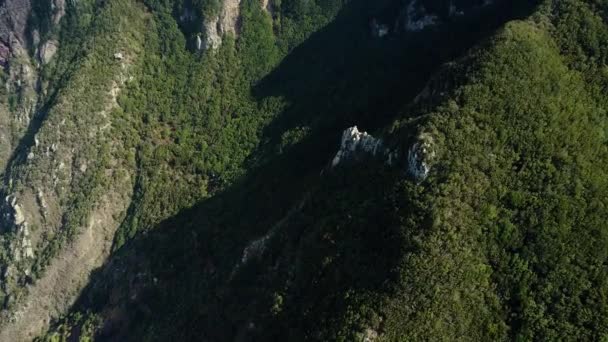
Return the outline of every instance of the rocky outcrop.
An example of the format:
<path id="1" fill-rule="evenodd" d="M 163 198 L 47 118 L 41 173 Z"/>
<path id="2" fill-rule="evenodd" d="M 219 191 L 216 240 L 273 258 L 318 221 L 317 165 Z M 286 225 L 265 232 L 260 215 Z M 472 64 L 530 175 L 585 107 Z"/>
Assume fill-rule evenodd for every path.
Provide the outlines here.
<path id="1" fill-rule="evenodd" d="M 220 13 L 217 17 L 205 19 L 202 30 L 202 37 L 197 35 L 196 45 L 197 49 L 202 51 L 210 49 L 216 49 L 221 45 L 222 39 L 225 35 L 230 34 L 237 37 L 239 33 L 240 7 L 241 0 L 224 0 L 221 8 Z"/>
<path id="2" fill-rule="evenodd" d="M 65 0 L 51 0 L 52 20 L 54 25 L 58 25 L 61 20 L 64 16 L 66 12 L 66 5 Z"/>
<path id="3" fill-rule="evenodd" d="M 16 48 L 16 42 L 22 47 L 25 47 L 27 42 L 26 35 L 26 30 L 31 8 L 31 4 L 30 0 L 6 0 L 0 7 L 0 40 L 4 45 L 4 46 L 12 49 Z"/>
<path id="4" fill-rule="evenodd" d="M 228 34 L 237 35 L 239 31 L 240 9 L 240 4 L 241 0 L 224 0 L 219 20 L 219 30 L 222 35 Z"/>
<path id="5" fill-rule="evenodd" d="M 222 40 L 222 36 L 218 29 L 218 18 L 210 21 L 206 21 L 204 25 L 203 38 L 201 36 L 197 36 L 197 40 L 196 44 L 198 49 L 203 51 L 211 49 L 217 49 L 221 44 Z"/>
<path id="6" fill-rule="evenodd" d="M 58 49 L 58 42 L 55 40 L 50 40 L 46 42 L 40 47 L 39 54 L 39 56 L 41 64 L 48 64 L 54 56 L 56 53 Z"/>
<path id="7" fill-rule="evenodd" d="M 16 197 L 10 196 L 6 196 L 4 205 L 9 210 L 5 210 L 4 219 L 9 225 L 14 227 L 14 233 L 15 237 L 10 245 L 10 249 L 9 253 L 14 260 L 18 262 L 22 260 L 35 257 L 34 256 L 32 245 L 30 238 L 30 234 L 24 211 L 22 205 L 18 201 Z"/>
<path id="8" fill-rule="evenodd" d="M 8 63 L 11 55 L 10 50 L 10 48 L 4 44 L 5 43 L 0 42 L 0 67 L 4 68 L 8 67 Z"/>
<path id="9" fill-rule="evenodd" d="M 8 68 L 10 59 L 15 58 L 20 58 L 24 59 L 28 58 L 27 50 L 28 46 L 27 31 L 28 20 L 31 12 L 31 0 L 6 0 L 0 6 L 0 63 L 3 67 Z"/>
<path id="10" fill-rule="evenodd" d="M 272 14 L 272 5 L 270 1 L 268 0 L 262 0 L 262 4 L 261 5 L 264 10 L 269 13 Z"/>
<path id="11" fill-rule="evenodd" d="M 6 90 L 4 99 L 0 103 L 0 162 L 0 166 L 5 167 L 8 160 L 13 153 L 16 141 L 20 139 L 28 126 L 32 118 L 35 114 L 38 101 L 38 93 L 37 89 L 38 77 L 37 69 L 29 53 L 28 22 L 31 11 L 31 0 L 6 0 L 0 4 L 0 67 L 4 73 L 6 82 L 2 85 Z M 36 40 L 36 35 L 32 33 L 32 39 Z"/>
<path id="12" fill-rule="evenodd" d="M 345 160 L 355 157 L 360 153 L 374 155 L 374 156 L 384 152 L 383 144 L 381 139 L 377 139 L 365 132 L 360 132 L 356 126 L 347 129 L 343 132 L 339 151 L 336 154 L 332 161 L 332 167 L 335 167 Z"/>
<path id="13" fill-rule="evenodd" d="M 339 151 L 336 154 L 331 163 L 331 167 L 335 167 L 344 162 L 350 160 L 356 160 L 364 156 L 372 156 L 385 162 L 389 166 L 404 165 L 402 154 L 399 149 L 390 149 L 384 146 L 383 141 L 370 135 L 366 132 L 360 132 L 356 126 L 347 129 L 343 132 Z M 416 181 L 422 181 L 427 178 L 431 170 L 431 167 L 436 155 L 434 141 L 431 135 L 426 133 L 421 133 L 417 138 L 416 142 L 409 148 L 407 155 L 407 171 Z"/>
<path id="14" fill-rule="evenodd" d="M 431 135 L 423 133 L 419 135 L 418 140 L 408 151 L 408 172 L 412 177 L 418 181 L 422 181 L 427 178 L 431 170 L 431 166 L 436 154 L 434 150 L 434 141 Z"/>

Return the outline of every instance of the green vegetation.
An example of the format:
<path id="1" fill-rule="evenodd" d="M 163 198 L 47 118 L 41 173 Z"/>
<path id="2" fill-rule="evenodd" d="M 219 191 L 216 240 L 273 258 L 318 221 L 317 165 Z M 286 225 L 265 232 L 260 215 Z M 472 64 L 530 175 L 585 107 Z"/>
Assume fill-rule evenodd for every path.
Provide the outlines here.
<path id="1" fill-rule="evenodd" d="M 248 91 L 250 85 L 274 64 L 277 58 L 271 23 L 254 0 L 243 3 L 243 33 L 238 44 L 229 36 L 218 51 L 209 51 L 202 56 L 185 49 L 186 43 L 173 18 L 165 14 L 160 14 L 147 30 L 146 55 L 136 77 L 138 82 L 130 83 L 119 99 L 120 109 L 114 112 L 117 134 L 127 141 L 126 151 L 137 151 L 134 157 L 138 166 L 136 197 L 128 220 L 117 236 L 116 247 L 119 247 L 139 230 L 149 229 L 164 219 L 217 191 L 240 174 L 245 159 L 258 142 L 260 129 L 269 117 L 267 113 L 281 104 L 277 101 L 269 100 L 258 106 Z"/>
<path id="2" fill-rule="evenodd" d="M 396 21 L 400 2 L 273 0 L 272 21 L 256 0 L 242 1 L 242 23 L 239 37 L 226 36 L 218 51 L 194 52 L 187 48 L 191 32 L 177 22 L 184 5 L 217 10 L 217 3 L 148 2 L 149 19 L 136 31 L 144 35 L 141 58 L 133 65 L 133 81 L 126 84 L 112 113 L 112 136 L 123 146 L 113 156 L 133 170 L 134 196 L 115 239 L 113 257 L 93 278 L 69 314 L 57 321 L 42 341 L 62 341 L 71 338 L 106 340 L 286 340 L 353 341 L 378 336 L 377 341 L 442 340 L 603 340 L 608 338 L 608 249 L 608 198 L 608 99 L 606 1 L 548 0 L 535 6 L 517 1 L 417 34 L 396 34 L 385 40 L 371 39 L 367 25 L 371 16 Z M 373 130 L 400 159 L 393 167 L 376 157 L 331 169 L 327 167 L 338 146 L 341 130 L 354 124 Z M 407 152 L 421 132 L 431 137 L 436 154 L 429 179 L 417 183 L 407 173 Z M 59 58 L 56 70 L 67 70 L 69 63 Z M 428 79 L 428 88 L 417 97 Z"/>

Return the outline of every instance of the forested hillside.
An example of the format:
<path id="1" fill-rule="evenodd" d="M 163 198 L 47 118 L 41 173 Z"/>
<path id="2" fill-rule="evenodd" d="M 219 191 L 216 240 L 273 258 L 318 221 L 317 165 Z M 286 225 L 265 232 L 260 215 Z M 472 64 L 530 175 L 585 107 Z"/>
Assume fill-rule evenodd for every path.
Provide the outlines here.
<path id="1" fill-rule="evenodd" d="M 482 1 L 470 0 L 81 0 L 77 1 L 7 0 L 0 6 L 0 62 L 4 87 L 0 94 L 0 164 L 2 171 L 0 234 L 0 341 L 233 341 L 603 340 L 608 338 L 608 94 L 608 2 L 603 0 Z"/>

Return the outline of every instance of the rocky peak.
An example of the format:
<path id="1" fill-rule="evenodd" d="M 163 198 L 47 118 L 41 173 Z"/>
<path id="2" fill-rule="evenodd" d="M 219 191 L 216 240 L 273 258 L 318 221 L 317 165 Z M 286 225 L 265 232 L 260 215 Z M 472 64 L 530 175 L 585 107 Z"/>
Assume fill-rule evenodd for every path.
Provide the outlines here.
<path id="1" fill-rule="evenodd" d="M 345 130 L 342 135 L 340 148 L 336 155 L 332 161 L 332 167 L 336 166 L 345 160 L 354 157 L 359 153 L 365 153 L 373 155 L 376 155 L 381 152 L 384 152 L 382 140 L 381 139 L 377 139 L 365 132 L 360 132 L 356 125 Z"/>

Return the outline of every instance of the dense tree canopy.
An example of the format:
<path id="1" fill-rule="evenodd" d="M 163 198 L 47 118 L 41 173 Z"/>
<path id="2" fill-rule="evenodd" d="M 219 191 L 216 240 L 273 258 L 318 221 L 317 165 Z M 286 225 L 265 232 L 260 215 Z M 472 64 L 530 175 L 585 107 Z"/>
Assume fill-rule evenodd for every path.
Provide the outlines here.
<path id="1" fill-rule="evenodd" d="M 406 1 L 343 1 L 273 0 L 268 12 L 255 0 L 242 0 L 240 35 L 227 35 L 218 50 L 196 51 L 187 43 L 195 32 L 178 22 L 184 8 L 194 8 L 201 17 L 218 15 L 219 1 L 145 1 L 148 18 L 138 32 L 145 35 L 142 57 L 134 64 L 134 79 L 119 96 L 112 129 L 117 140 L 124 141 L 123 162 L 135 168 L 135 197 L 115 238 L 113 255 L 107 266 L 97 272 L 70 313 L 56 322 L 43 340 L 62 340 L 73 334 L 105 340 L 318 340 L 322 341 L 485 340 L 602 340 L 608 338 L 608 196 L 608 132 L 607 1 L 549 0 L 534 4 L 523 1 L 495 5 L 416 33 L 395 30 L 385 39 L 375 39 L 368 29 L 372 19 L 398 23 Z M 343 129 L 356 124 L 371 131 L 400 159 L 392 165 L 371 157 L 329 168 Z M 68 18 L 59 37 L 70 43 L 46 72 L 52 87 L 63 87 L 53 76 L 69 70 L 80 46 L 87 46 L 89 32 L 104 32 L 112 22 L 76 14 Z M 422 133 L 431 137 L 435 153 L 429 177 L 419 182 L 407 174 L 407 151 Z M 128 0 L 111 0 L 121 6 L 81 4 L 74 11 L 106 13 L 139 5 Z M 421 1 L 430 12 L 452 2 Z M 458 6 L 479 6 L 475 1 L 455 1 Z"/>

